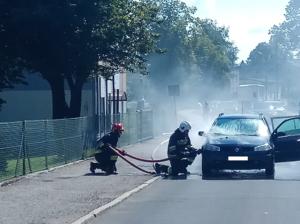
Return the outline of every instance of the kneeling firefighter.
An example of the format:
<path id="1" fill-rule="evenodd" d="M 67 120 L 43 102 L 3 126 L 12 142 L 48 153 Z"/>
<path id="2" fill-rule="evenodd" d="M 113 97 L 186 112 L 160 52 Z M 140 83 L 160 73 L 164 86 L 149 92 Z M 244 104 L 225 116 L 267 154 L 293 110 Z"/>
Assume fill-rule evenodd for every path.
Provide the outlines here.
<path id="1" fill-rule="evenodd" d="M 107 174 L 113 174 L 113 173 L 117 174 L 116 163 L 118 156 L 110 147 L 117 147 L 117 145 L 118 141 L 124 130 L 123 124 L 121 123 L 113 123 L 111 132 L 105 135 L 97 141 L 97 151 L 95 155 L 96 163 L 91 162 L 90 165 L 90 171 L 94 174 L 96 169 L 100 169 L 104 171 Z"/>
<path id="2" fill-rule="evenodd" d="M 155 169 L 157 173 L 168 173 L 169 175 L 176 176 L 180 173 L 186 175 L 190 173 L 186 170 L 187 166 L 192 164 L 196 156 L 202 152 L 196 149 L 191 146 L 191 142 L 188 134 L 192 126 L 186 121 L 182 121 L 180 125 L 171 136 L 169 140 L 168 149 L 168 157 L 170 160 L 171 167 L 170 167 L 156 163 L 155 165 Z"/>

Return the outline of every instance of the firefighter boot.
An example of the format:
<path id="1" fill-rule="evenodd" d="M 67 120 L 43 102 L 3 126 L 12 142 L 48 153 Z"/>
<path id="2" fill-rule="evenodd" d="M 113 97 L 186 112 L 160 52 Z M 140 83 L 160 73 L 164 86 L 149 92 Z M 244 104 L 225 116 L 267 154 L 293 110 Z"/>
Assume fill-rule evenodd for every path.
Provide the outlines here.
<path id="1" fill-rule="evenodd" d="M 113 172 L 114 174 L 118 174 L 115 162 L 113 165 Z"/>
<path id="2" fill-rule="evenodd" d="M 111 163 L 106 166 L 104 172 L 105 170 L 106 175 L 117 174 L 115 171 L 116 167 L 115 168 L 115 164 Z"/>
<path id="3" fill-rule="evenodd" d="M 94 174 L 95 174 L 95 168 L 96 170 L 95 163 L 91 162 L 90 165 L 90 172 Z"/>
<path id="4" fill-rule="evenodd" d="M 155 162 L 154 167 L 155 171 L 157 175 L 160 175 L 161 171 L 160 168 L 160 164 L 156 163 Z"/>
<path id="5" fill-rule="evenodd" d="M 156 174 L 159 174 L 157 175 L 164 173 L 162 174 L 167 174 L 168 172 L 168 168 L 169 166 L 156 163 L 154 164 L 154 168 L 156 172 Z"/>

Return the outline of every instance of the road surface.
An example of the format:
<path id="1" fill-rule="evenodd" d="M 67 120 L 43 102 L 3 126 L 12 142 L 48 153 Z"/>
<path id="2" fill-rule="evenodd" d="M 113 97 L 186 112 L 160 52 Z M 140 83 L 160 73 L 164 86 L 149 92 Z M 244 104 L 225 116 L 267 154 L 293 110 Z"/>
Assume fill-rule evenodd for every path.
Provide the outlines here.
<path id="1" fill-rule="evenodd" d="M 159 224 L 189 224 L 193 223 L 216 224 L 222 223 L 239 224 L 246 224 L 261 223 L 268 224 L 299 223 L 300 217 L 300 196 L 299 192 L 300 186 L 300 162 L 284 163 L 276 165 L 276 174 L 274 180 L 266 179 L 264 172 L 256 171 L 243 171 L 239 172 L 225 171 L 214 175 L 208 180 L 203 180 L 198 162 L 192 169 L 192 174 L 186 179 L 160 179 L 142 191 L 127 199 L 115 207 L 90 220 L 88 223 L 93 224 L 99 223 L 104 224 L 114 223 L 115 224 L 123 223 L 138 224 Z"/>

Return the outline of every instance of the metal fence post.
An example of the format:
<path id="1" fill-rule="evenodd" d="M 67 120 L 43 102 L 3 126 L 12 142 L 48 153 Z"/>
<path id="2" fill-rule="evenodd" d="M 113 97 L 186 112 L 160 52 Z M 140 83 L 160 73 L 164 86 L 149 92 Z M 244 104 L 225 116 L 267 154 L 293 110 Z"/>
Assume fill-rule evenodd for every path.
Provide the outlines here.
<path id="1" fill-rule="evenodd" d="M 15 172 L 15 177 L 17 177 L 18 170 L 19 166 L 19 162 L 22 154 L 23 149 L 23 145 L 24 141 L 23 138 L 24 134 L 24 130 L 23 130 L 24 128 L 23 123 L 22 121 L 21 134 L 21 139 L 20 146 L 17 158 Z"/>
<path id="2" fill-rule="evenodd" d="M 141 128 L 143 128 L 142 125 L 143 127 L 142 120 L 142 111 L 140 110 L 138 111 L 137 112 L 137 120 L 136 118 L 137 124 L 137 141 L 140 142 L 141 142 L 143 137 L 142 134 L 143 129 Z"/>
<path id="3" fill-rule="evenodd" d="M 137 110 L 135 118 L 136 124 L 136 132 L 137 142 L 141 141 L 140 140 L 140 133 L 139 135 L 140 130 L 139 117 L 139 113 Z"/>
<path id="4" fill-rule="evenodd" d="M 65 143 L 66 129 L 66 119 L 63 119 L 63 134 L 62 143 L 63 151 L 64 159 L 64 163 L 67 164 L 67 152 Z"/>
<path id="5" fill-rule="evenodd" d="M 82 127 L 81 134 L 82 152 L 82 154 L 81 159 L 84 160 L 87 155 L 87 137 L 88 131 L 90 127 L 89 126 L 90 124 L 89 119 L 90 121 L 89 117 L 85 117 L 85 119 L 84 117 L 82 121 L 81 119 L 82 124 L 81 127 Z M 92 120 L 94 120 L 92 116 L 91 119 L 94 124 L 96 122 Z M 97 121 L 97 115 L 94 116 Z"/>
<path id="6" fill-rule="evenodd" d="M 153 126 L 154 121 L 153 116 L 154 118 L 153 114 L 153 110 L 151 110 L 150 113 L 150 118 L 151 132 L 151 137 L 154 138 L 154 126 L 153 128 L 154 124 Z"/>
<path id="7" fill-rule="evenodd" d="M 45 150 L 45 168 L 48 169 L 48 133 L 47 135 L 48 131 L 47 124 L 47 120 L 45 120 L 44 123 L 45 136 L 43 137 L 45 137 L 45 141 L 47 145 L 46 149 Z"/>
<path id="8" fill-rule="evenodd" d="M 140 141 L 143 141 L 144 136 L 143 131 L 143 110 L 141 110 L 140 115 Z"/>
<path id="9" fill-rule="evenodd" d="M 25 150 L 26 145 L 25 138 L 25 121 L 23 121 L 22 124 L 22 169 L 23 167 L 22 174 L 25 175 L 26 175 L 26 162 L 25 155 L 26 157 Z"/>
<path id="10" fill-rule="evenodd" d="M 32 173 L 32 171 L 30 159 L 28 153 L 28 148 L 26 136 L 26 119 L 24 122 L 25 131 L 24 138 L 25 139 L 24 142 L 25 143 L 24 146 L 24 158 L 26 162 L 26 157 L 27 159 L 28 164 L 29 172 Z"/>

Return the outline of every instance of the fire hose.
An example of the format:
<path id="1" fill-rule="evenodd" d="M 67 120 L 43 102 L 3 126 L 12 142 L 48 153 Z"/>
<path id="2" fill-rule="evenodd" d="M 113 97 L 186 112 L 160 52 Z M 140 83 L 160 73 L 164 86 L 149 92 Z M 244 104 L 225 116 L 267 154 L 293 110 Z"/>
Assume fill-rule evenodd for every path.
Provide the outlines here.
<path id="1" fill-rule="evenodd" d="M 120 153 L 133 159 L 144 162 L 148 162 L 153 163 L 162 162 L 170 160 L 169 158 L 162 159 L 158 160 L 156 160 L 150 159 L 152 160 L 147 159 L 139 158 L 129 154 L 128 153 L 117 148 L 116 148 Z"/>
<path id="2" fill-rule="evenodd" d="M 141 171 L 152 175 L 156 173 L 155 172 L 149 171 L 146 170 L 139 167 L 124 157 L 126 156 L 122 155 L 124 154 L 120 149 L 114 148 L 110 146 L 109 146 L 111 150 L 112 150 L 125 161 L 137 169 Z"/>
<path id="3" fill-rule="evenodd" d="M 129 154 L 123 150 L 117 149 L 121 154 L 127 156 L 131 158 L 139 161 L 153 163 L 153 169 L 155 169 L 154 163 L 156 163 L 168 161 L 171 159 L 167 158 L 158 160 L 150 159 L 139 158 Z"/>
<path id="4" fill-rule="evenodd" d="M 139 167 L 124 157 L 127 156 L 133 159 L 144 162 L 148 162 L 153 163 L 162 162 L 170 160 L 169 158 L 162 159 L 158 160 L 156 160 L 150 159 L 152 160 L 140 158 L 134 156 L 127 153 L 123 150 L 110 146 L 108 147 L 112 150 L 125 161 L 137 169 L 143 172 L 150 174 L 156 174 L 154 173 L 156 172 L 148 171 Z M 199 153 L 201 152 L 200 150 Z M 198 152 L 197 153 L 198 155 Z"/>

